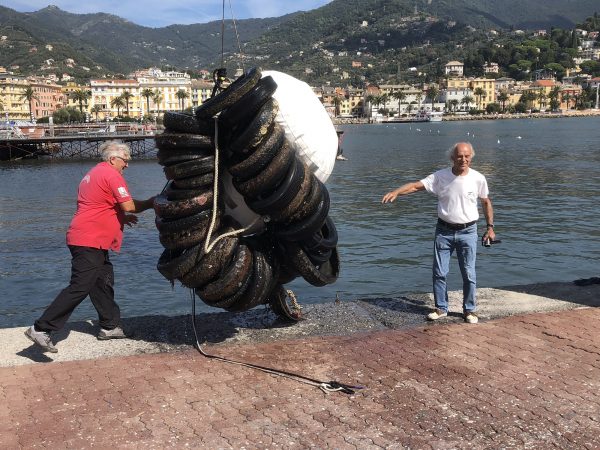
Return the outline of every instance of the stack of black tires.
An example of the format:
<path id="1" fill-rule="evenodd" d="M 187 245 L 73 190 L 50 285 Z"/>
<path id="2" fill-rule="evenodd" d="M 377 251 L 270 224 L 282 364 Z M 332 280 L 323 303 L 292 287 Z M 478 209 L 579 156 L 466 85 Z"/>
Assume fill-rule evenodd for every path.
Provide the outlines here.
<path id="1" fill-rule="evenodd" d="M 163 165 L 168 184 L 155 201 L 156 222 L 161 242 L 165 249 L 158 262 L 158 271 L 170 281 L 178 280 L 185 286 L 193 289 L 206 304 L 232 311 L 243 311 L 261 304 L 270 304 L 279 315 L 296 321 L 299 314 L 288 307 L 286 290 L 282 286 L 300 276 L 316 287 L 335 282 L 339 273 L 336 228 L 329 214 L 330 199 L 327 189 L 296 154 L 277 121 L 278 103 L 272 96 L 278 86 L 270 76 L 262 77 L 259 69 L 251 69 L 220 93 L 209 99 L 197 109 L 195 117 L 181 113 L 167 112 L 164 117 L 165 132 L 155 137 L 159 164 Z M 251 210 L 262 217 L 265 225 L 259 232 L 249 235 L 230 236 L 219 239 L 210 251 L 205 250 L 205 243 L 211 221 L 213 225 L 212 239 L 243 227 L 226 213 L 227 197 L 221 180 L 230 176 L 233 185 Z M 218 143 L 220 164 L 217 172 L 219 179 L 216 206 L 214 201 L 215 143 Z M 215 136 L 215 118 L 218 113 L 218 136 Z"/>

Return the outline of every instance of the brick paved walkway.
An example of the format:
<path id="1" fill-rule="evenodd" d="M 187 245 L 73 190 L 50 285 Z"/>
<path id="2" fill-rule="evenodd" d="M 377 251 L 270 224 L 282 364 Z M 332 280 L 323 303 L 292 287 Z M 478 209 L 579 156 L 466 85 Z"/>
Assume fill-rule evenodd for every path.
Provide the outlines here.
<path id="1" fill-rule="evenodd" d="M 473 325 L 461 324 L 437 324 L 404 331 L 386 331 L 340 337 L 318 337 L 266 344 L 223 347 L 211 346 L 209 350 L 222 355 L 302 373 L 320 379 L 362 384 L 368 388 L 353 396 L 336 393 L 328 395 L 313 387 L 241 367 L 203 358 L 194 351 L 0 368 L 0 448 L 184 448 L 334 448 L 338 449 L 403 448 L 532 448 L 547 449 L 600 448 L 600 310 L 589 308 L 556 313 L 521 315 Z"/>

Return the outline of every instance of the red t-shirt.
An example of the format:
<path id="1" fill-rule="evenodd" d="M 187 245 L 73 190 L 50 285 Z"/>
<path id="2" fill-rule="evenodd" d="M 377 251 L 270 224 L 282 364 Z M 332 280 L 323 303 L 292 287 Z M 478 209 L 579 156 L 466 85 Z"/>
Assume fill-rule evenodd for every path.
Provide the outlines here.
<path id="1" fill-rule="evenodd" d="M 122 175 L 106 162 L 100 162 L 85 175 L 80 183 L 78 191 L 77 210 L 72 220 L 66 236 L 67 245 L 83 246 L 108 250 L 119 251 L 122 243 L 124 219 L 124 213 L 118 204 L 131 200 L 127 185 Z"/>

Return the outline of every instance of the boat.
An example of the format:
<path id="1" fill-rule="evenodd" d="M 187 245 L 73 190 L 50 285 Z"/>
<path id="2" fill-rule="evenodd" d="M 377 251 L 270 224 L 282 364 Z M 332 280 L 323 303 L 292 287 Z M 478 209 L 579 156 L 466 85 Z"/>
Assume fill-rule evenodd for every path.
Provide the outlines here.
<path id="1" fill-rule="evenodd" d="M 412 122 L 441 122 L 442 120 L 443 112 L 433 111 L 419 110 L 415 115 L 412 120 Z"/>

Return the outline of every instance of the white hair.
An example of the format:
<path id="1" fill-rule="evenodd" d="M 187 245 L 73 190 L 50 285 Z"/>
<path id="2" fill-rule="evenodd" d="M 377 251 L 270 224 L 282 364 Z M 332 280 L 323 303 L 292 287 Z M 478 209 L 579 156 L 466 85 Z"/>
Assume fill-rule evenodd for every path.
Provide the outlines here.
<path id="1" fill-rule="evenodd" d="M 469 147 L 470 148 L 472 157 L 476 156 L 475 155 L 475 151 L 471 143 L 469 142 L 458 142 L 448 149 L 447 153 L 450 160 L 453 161 L 456 153 L 456 151 L 459 145 L 465 145 Z"/>
<path id="2" fill-rule="evenodd" d="M 128 145 L 120 141 L 114 140 L 110 140 L 104 142 L 99 148 L 100 153 L 103 161 L 108 162 L 111 157 L 119 156 L 129 160 L 131 156 L 130 150 Z"/>

